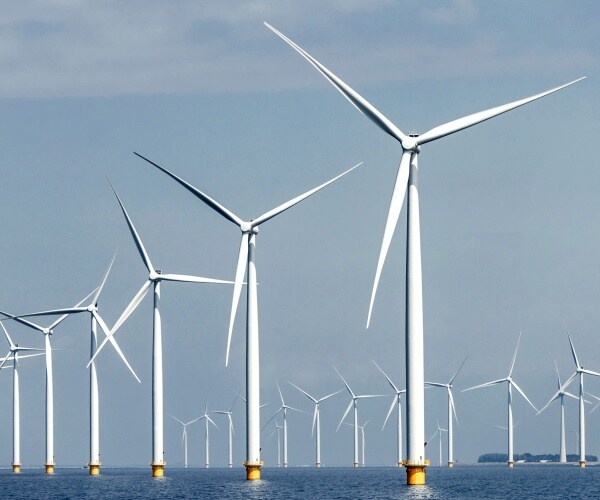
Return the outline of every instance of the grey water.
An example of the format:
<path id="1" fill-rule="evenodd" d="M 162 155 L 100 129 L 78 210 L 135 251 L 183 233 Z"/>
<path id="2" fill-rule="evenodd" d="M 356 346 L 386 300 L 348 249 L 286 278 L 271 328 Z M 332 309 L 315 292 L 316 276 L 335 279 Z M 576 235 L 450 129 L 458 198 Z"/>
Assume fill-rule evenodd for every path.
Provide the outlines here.
<path id="1" fill-rule="evenodd" d="M 511 470 L 501 465 L 458 466 L 453 469 L 429 467 L 427 471 L 427 486 L 405 486 L 405 473 L 403 469 L 391 468 L 325 468 L 321 469 L 305 468 L 264 468 L 262 472 L 263 480 L 251 482 L 246 481 L 244 469 L 167 469 L 165 477 L 159 479 L 151 478 L 149 469 L 104 469 L 99 477 L 90 477 L 84 469 L 58 469 L 54 476 L 46 476 L 41 469 L 27 469 L 17 476 L 9 470 L 0 470 L 0 498 L 7 499 L 213 499 L 424 499 L 559 499 L 600 498 L 600 467 L 590 467 L 580 470 L 577 466 L 548 464 L 540 465 L 520 464 Z"/>

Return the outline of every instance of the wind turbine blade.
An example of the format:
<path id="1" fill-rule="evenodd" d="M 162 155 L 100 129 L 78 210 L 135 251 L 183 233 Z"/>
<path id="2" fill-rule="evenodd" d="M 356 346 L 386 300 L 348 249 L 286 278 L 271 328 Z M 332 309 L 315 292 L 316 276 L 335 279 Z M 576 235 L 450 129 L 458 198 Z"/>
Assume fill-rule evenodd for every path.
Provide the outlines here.
<path id="1" fill-rule="evenodd" d="M 383 397 L 386 395 L 377 394 L 379 395 L 372 395 L 368 394 L 370 395 L 360 395 L 356 396 L 356 399 L 373 398 L 379 397 Z"/>
<path id="2" fill-rule="evenodd" d="M 52 323 L 48 328 L 51 331 L 69 316 L 68 312 L 67 314 L 64 314 Z M 76 304 L 70 309 L 75 309 L 79 308 L 82 304 L 96 292 L 97 288 L 90 293 Z"/>
<path id="3" fill-rule="evenodd" d="M 412 152 L 408 151 L 404 151 L 400 163 L 388 213 L 378 262 L 370 301 L 369 309 L 366 328 L 369 328 L 374 303 L 383 267 L 400 214 L 407 188 L 410 168 L 409 169 Z"/>
<path id="4" fill-rule="evenodd" d="M 318 408 L 317 404 L 315 404 L 315 410 L 314 408 L 312 427 L 311 432 L 311 436 L 313 436 L 317 418 Z"/>
<path id="5" fill-rule="evenodd" d="M 567 333 L 570 345 L 573 358 L 577 368 L 580 368 L 581 366 L 579 363 L 573 343 L 570 335 L 568 331 Z"/>
<path id="6" fill-rule="evenodd" d="M 228 333 L 226 355 L 226 361 L 225 365 L 228 366 L 229 356 L 233 329 L 241 292 L 244 276 L 246 272 L 248 252 L 248 245 L 249 237 L 248 233 L 243 233 L 241 240 L 237 266 L 236 269 L 235 280 L 233 292 L 232 305 Z"/>
<path id="7" fill-rule="evenodd" d="M 182 421 L 170 414 L 168 414 L 169 416 L 178 422 L 183 426 L 185 427 L 186 424 Z"/>
<path id="8" fill-rule="evenodd" d="M 33 329 L 43 332 L 44 328 L 41 326 L 26 320 L 22 319 L 17 316 L 12 315 L 2 311 L 0 311 L 0 315 L 1 314 L 5 316 L 9 319 L 16 321 Z"/>
<path id="9" fill-rule="evenodd" d="M 578 374 L 577 370 L 576 372 L 575 372 L 571 375 L 563 385 L 559 388 L 558 392 L 563 392 L 571 383 L 576 377 Z"/>
<path id="10" fill-rule="evenodd" d="M 515 381 L 512 381 L 512 384 L 517 390 L 525 399 L 534 409 L 537 413 L 538 412 L 537 408 L 535 406 L 529 399 L 524 392 L 517 384 Z"/>
<path id="11" fill-rule="evenodd" d="M 76 308 L 69 308 L 55 309 L 42 311 L 31 313 L 24 314 L 19 316 L 21 318 L 33 317 L 37 317 L 51 315 L 67 315 L 75 313 L 88 312 L 87 307 L 78 307 Z"/>
<path id="12" fill-rule="evenodd" d="M 110 272 L 115 260 L 117 255 L 118 249 L 117 249 L 114 254 L 107 270 L 99 287 L 98 288 L 96 293 L 92 301 L 92 305 L 97 305 L 100 295 L 104 287 Z"/>
<path id="13" fill-rule="evenodd" d="M 370 103 L 344 82 L 295 43 L 269 24 L 265 22 L 265 26 L 271 30 L 295 50 L 311 64 L 357 109 L 366 116 L 382 130 L 398 140 L 402 142 L 406 136 L 386 117 Z"/>
<path id="14" fill-rule="evenodd" d="M 0 369 L 2 369 L 2 368 L 9 359 L 11 355 L 11 351 L 9 350 L 6 356 L 3 358 L 1 363 L 0 364 Z"/>
<path id="15" fill-rule="evenodd" d="M 521 333 L 520 331 L 516 346 L 512 361 L 509 372 L 508 376 L 509 378 L 512 374 L 516 360 L 516 359 L 521 338 L 522 331 Z"/>
<path id="16" fill-rule="evenodd" d="M 162 274 L 158 277 L 162 280 L 169 281 L 181 282 L 196 283 L 219 284 L 232 284 L 235 282 L 230 281 L 208 278 L 188 275 L 174 274 Z"/>
<path id="17" fill-rule="evenodd" d="M 452 385 L 453 382 L 463 367 L 468 358 L 468 355 L 466 355 L 458 369 L 451 378 L 449 382 L 448 381 L 448 385 Z"/>
<path id="18" fill-rule="evenodd" d="M 282 404 L 282 406 L 285 406 L 284 398 L 283 398 L 282 394 L 278 381 L 276 381 L 277 388 L 279 393 Z"/>
<path id="19" fill-rule="evenodd" d="M 465 389 L 464 389 L 460 392 L 466 392 L 472 390 L 486 387 L 507 381 L 507 378 L 502 378 L 504 379 L 500 379 L 488 382 L 478 385 Z"/>
<path id="20" fill-rule="evenodd" d="M 349 169 L 320 185 L 280 205 L 251 221 L 252 227 L 256 227 L 294 206 L 310 196 L 321 190 L 352 171 L 364 163 L 360 162 Z"/>
<path id="21" fill-rule="evenodd" d="M 559 371 L 556 360 L 555 361 L 555 366 L 558 382 L 558 386 L 559 390 L 562 384 L 561 383 L 561 381 Z"/>
<path id="22" fill-rule="evenodd" d="M 338 375 L 342 380 L 348 391 L 351 395 L 353 399 L 355 396 L 355 395 L 346 381 L 337 369 L 337 368 L 334 367 L 334 369 Z"/>
<path id="23" fill-rule="evenodd" d="M 336 433 L 337 432 L 344 421 L 347 415 L 352 407 L 354 400 L 351 400 L 338 425 L 336 429 Z"/>
<path id="24" fill-rule="evenodd" d="M 197 197 L 207 205 L 218 213 L 238 226 L 242 225 L 243 221 L 239 217 L 209 196 L 174 174 L 168 170 L 138 153 L 134 152 L 135 155 L 162 171 L 181 185 L 186 189 Z"/>
<path id="25" fill-rule="evenodd" d="M 446 384 L 434 382 L 427 382 L 426 380 L 425 385 L 433 387 L 438 387 L 445 388 L 449 385 Z"/>
<path id="26" fill-rule="evenodd" d="M 18 360 L 22 360 L 22 359 L 34 357 L 43 356 L 45 355 L 45 349 L 36 349 L 36 351 L 44 351 L 34 354 L 19 355 Z"/>
<path id="27" fill-rule="evenodd" d="M 15 345 L 12 340 L 12 339 L 9 334 L 3 323 L 0 320 L 0 325 L 2 328 L 9 344 L 9 346 L 13 347 Z"/>
<path id="28" fill-rule="evenodd" d="M 214 426 L 218 429 L 219 428 L 217 424 L 207 415 L 206 414 L 206 419 Z"/>
<path id="29" fill-rule="evenodd" d="M 585 369 L 581 369 L 582 372 L 587 374 L 589 375 L 596 376 L 600 377 L 600 373 L 591 370 Z"/>
<path id="30" fill-rule="evenodd" d="M 101 316 L 93 309 L 92 314 L 96 320 L 109 341 L 110 341 L 113 347 L 129 370 L 137 381 L 141 384 L 141 381 L 127 360 L 113 336 L 111 330 L 110 332 L 108 328 Z"/>
<path id="31" fill-rule="evenodd" d="M 133 238 L 138 251 L 149 273 L 155 272 L 155 269 L 151 262 L 141 239 L 132 221 L 121 200 L 112 184 L 109 179 L 107 179 L 112 190 L 115 195 L 120 206 L 123 214 L 125 218 L 131 234 Z"/>
<path id="32" fill-rule="evenodd" d="M 192 420 L 186 423 L 185 425 L 188 426 L 198 421 L 203 417 L 201 416 L 196 418 L 195 418 Z"/>
<path id="33" fill-rule="evenodd" d="M 277 415 L 282 409 L 283 408 L 279 408 L 267 421 L 262 427 L 261 430 L 265 430 L 264 429 L 270 422 L 274 420 Z"/>
<path id="34" fill-rule="evenodd" d="M 306 396 L 315 403 L 319 402 L 318 401 L 318 400 L 296 385 L 291 382 L 288 381 L 288 383 L 298 390 Z"/>
<path id="35" fill-rule="evenodd" d="M 318 401 L 319 403 L 324 401 L 344 391 L 342 389 L 335 392 L 323 397 Z"/>
<path id="36" fill-rule="evenodd" d="M 565 391 L 566 392 L 563 392 L 564 395 L 573 399 L 578 400 L 579 400 L 579 398 L 573 394 Z"/>
<path id="37" fill-rule="evenodd" d="M 419 145 L 427 143 L 472 126 L 519 107 L 565 88 L 586 78 L 583 77 L 538 94 L 519 100 L 495 107 L 466 116 L 436 127 L 419 136 L 417 140 Z"/>
<path id="38" fill-rule="evenodd" d="M 383 430 L 394 408 L 397 401 L 397 396 L 396 394 L 392 400 L 390 407 L 387 413 L 386 417 L 382 426 L 382 430 Z"/>
<path id="39" fill-rule="evenodd" d="M 372 362 L 375 366 L 384 376 L 387 380 L 390 385 L 397 394 L 399 391 L 395 384 L 393 383 L 391 379 L 383 370 L 373 359 Z"/>

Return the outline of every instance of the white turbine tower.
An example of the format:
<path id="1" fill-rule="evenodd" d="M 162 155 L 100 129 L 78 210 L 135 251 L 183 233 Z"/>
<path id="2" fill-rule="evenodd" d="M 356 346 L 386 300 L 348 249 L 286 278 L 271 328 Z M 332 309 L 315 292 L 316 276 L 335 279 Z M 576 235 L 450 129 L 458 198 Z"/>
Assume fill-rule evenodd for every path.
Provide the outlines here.
<path id="1" fill-rule="evenodd" d="M 407 459 L 403 462 L 407 469 L 407 483 L 412 485 L 425 484 L 425 468 L 427 464 L 424 446 L 424 372 L 422 283 L 420 229 L 418 184 L 417 180 L 418 168 L 417 159 L 421 146 L 487 120 L 564 88 L 580 80 L 576 80 L 536 95 L 469 115 L 433 128 L 423 134 L 405 134 L 375 107 L 295 43 L 266 22 L 267 27 L 293 48 L 321 73 L 350 103 L 380 128 L 399 142 L 403 151 L 393 192 L 374 281 L 367 322 L 368 328 L 381 273 L 398 220 L 405 195 L 408 190 L 407 216 L 406 287 L 406 327 L 407 441 Z"/>
<path id="2" fill-rule="evenodd" d="M 6 368 L 5 363 L 12 359 L 13 363 L 13 450 L 12 471 L 15 473 L 21 473 L 20 442 L 20 397 L 19 374 L 18 368 L 19 364 L 19 360 L 27 357 L 43 355 L 44 349 L 22 347 L 14 343 L 3 323 L 0 322 L 2 328 L 9 344 L 9 350 L 7 354 L 0 364 L 0 369 Z M 19 353 L 22 352 L 42 351 L 38 354 L 20 356 Z"/>
<path id="3" fill-rule="evenodd" d="M 91 302 L 86 306 L 50 310 L 23 315 L 19 317 L 29 317 L 51 315 L 68 315 L 82 313 L 89 313 L 91 322 L 90 337 L 90 362 L 88 366 L 90 370 L 90 399 L 89 403 L 90 407 L 90 439 L 89 450 L 90 456 L 88 464 L 90 475 L 100 475 L 100 419 L 98 379 L 96 363 L 93 359 L 98 343 L 97 328 L 98 324 L 119 355 L 124 363 L 138 382 L 140 380 L 122 352 L 116 341 L 110 334 L 108 327 L 98 312 L 98 302 L 116 257 L 115 253 L 100 285 L 96 290 Z M 113 334 L 120 325 L 116 325 L 113 329 Z"/>
<path id="4" fill-rule="evenodd" d="M 184 468 L 188 469 L 188 440 L 187 427 L 196 422 L 202 418 L 198 417 L 188 422 L 184 422 L 177 418 L 172 415 L 170 415 L 174 420 L 181 424 L 183 429 L 182 436 L 182 443 L 184 451 Z"/>
<path id="5" fill-rule="evenodd" d="M 235 404 L 239 395 L 234 399 L 229 410 L 221 410 L 213 411 L 213 413 L 227 415 L 228 419 L 228 467 L 231 468 L 233 467 L 233 449 L 232 451 L 233 443 L 233 436 L 234 430 L 232 416 L 232 411 Z"/>
<path id="6" fill-rule="evenodd" d="M 555 363 L 557 378 L 558 391 L 548 402 L 544 407 L 539 410 L 538 414 L 542 412 L 551 405 L 550 404 L 556 400 L 560 400 L 560 411 L 561 415 L 560 422 L 560 454 L 559 463 L 567 463 L 566 452 L 566 441 L 565 420 L 564 397 L 567 396 L 577 400 L 577 397 L 563 389 L 558 368 Z"/>
<path id="7" fill-rule="evenodd" d="M 395 393 L 388 412 L 381 429 L 383 430 L 395 406 L 397 406 L 398 411 L 397 415 L 397 465 L 398 467 L 402 466 L 402 454 L 403 450 L 402 439 L 402 414 L 401 395 L 407 392 L 405 388 L 401 390 L 394 384 L 390 378 L 376 362 L 372 360 L 373 363 L 384 376 Z"/>
<path id="8" fill-rule="evenodd" d="M 353 392 L 349 385 L 337 369 L 334 367 L 336 372 L 343 382 L 350 395 L 351 400 L 337 427 L 336 432 L 337 432 L 351 409 L 353 409 L 354 417 L 354 458 L 353 465 L 355 468 L 359 466 L 358 443 L 358 429 L 359 431 L 358 418 L 357 401 L 361 399 L 373 398 L 378 397 L 382 397 L 382 395 L 358 395 Z"/>
<path id="9" fill-rule="evenodd" d="M 203 192 L 164 168 L 139 154 L 134 153 L 169 176 L 219 214 L 240 228 L 242 234 L 236 271 L 231 313 L 227 340 L 226 367 L 228 363 L 230 346 L 234 322 L 244 277 L 247 271 L 246 366 L 246 394 L 247 398 L 246 413 L 246 459 L 244 463 L 247 473 L 247 479 L 251 480 L 260 479 L 260 471 L 262 464 L 260 457 L 260 405 L 259 338 L 256 263 L 255 265 L 256 238 L 260 225 L 287 210 L 357 168 L 361 162 L 330 180 L 284 203 L 252 220 L 245 221 Z"/>
<path id="10" fill-rule="evenodd" d="M 321 446 L 320 435 L 321 437 L 320 428 L 320 404 L 324 401 L 344 391 L 340 390 L 318 399 L 314 397 L 307 392 L 291 382 L 287 382 L 302 393 L 314 403 L 315 407 L 313 415 L 313 421 L 311 435 L 315 435 L 316 452 L 315 467 L 321 467 Z M 316 428 L 316 434 L 314 433 Z"/>
<path id="11" fill-rule="evenodd" d="M 424 383 L 429 386 L 442 388 L 447 390 L 448 400 L 447 404 L 448 408 L 448 429 L 444 431 L 448 432 L 448 467 L 452 468 L 454 466 L 453 443 L 453 416 L 458 425 L 458 422 L 452 390 L 452 385 L 456 377 L 464 365 L 468 357 L 466 356 L 458 369 L 450 379 L 448 383 L 426 382 Z"/>
<path id="12" fill-rule="evenodd" d="M 586 451 L 585 444 L 585 423 L 584 406 L 585 402 L 584 398 L 583 375 L 586 374 L 600 377 L 600 373 L 586 369 L 580 364 L 570 335 L 567 332 L 574 362 L 576 366 L 576 370 L 559 389 L 553 398 L 559 393 L 567 388 L 578 375 L 579 377 L 579 438 L 580 442 L 579 449 L 579 466 L 583 469 L 586 465 L 586 460 L 585 455 Z"/>
<path id="13" fill-rule="evenodd" d="M 215 428 L 219 429 L 218 428 L 217 424 L 210 418 L 209 413 L 207 409 L 207 405 L 206 404 L 204 414 L 198 419 L 200 420 L 205 419 L 205 468 L 210 468 L 209 447 L 209 421 Z"/>
<path id="14" fill-rule="evenodd" d="M 135 310 L 149 291 L 150 287 L 154 285 L 153 332 L 152 373 L 152 458 L 151 464 L 153 477 L 162 477 L 164 473 L 164 433 L 163 372 L 162 337 L 162 325 L 159 307 L 162 281 L 210 284 L 232 284 L 232 282 L 208 278 L 177 274 L 166 274 L 157 269 L 153 265 L 137 231 L 120 198 L 111 183 L 112 189 L 120 206 L 139 254 L 149 274 L 147 279 L 114 325 L 110 333 L 109 339 Z M 93 356 L 91 362 L 93 362 L 108 340 L 108 337 L 102 343 Z"/>
<path id="15" fill-rule="evenodd" d="M 54 474 L 55 469 L 54 446 L 54 419 L 53 376 L 51 338 L 54 329 L 69 316 L 66 314 L 62 315 L 47 327 L 43 327 L 20 317 L 0 311 L 1 314 L 22 324 L 40 332 L 44 335 L 45 349 L 44 347 L 46 366 L 46 412 L 45 410 L 46 424 L 45 434 L 46 442 L 46 447 L 45 470 L 46 474 Z M 73 307 L 78 307 L 88 299 L 96 290 L 95 290 L 78 303 Z"/>
<path id="16" fill-rule="evenodd" d="M 302 412 L 303 411 L 285 404 L 283 396 L 279 385 L 277 381 L 277 386 L 281 401 L 281 405 L 265 424 L 263 428 L 266 427 L 280 412 L 283 416 L 283 467 L 286 468 L 288 467 L 288 442 L 287 435 L 288 437 L 287 416 L 287 409 L 295 411 Z"/>
<path id="17" fill-rule="evenodd" d="M 514 427 L 513 423 L 512 402 L 512 388 L 514 387 L 533 408 L 537 412 L 538 410 L 528 398 L 523 391 L 517 384 L 512 377 L 512 373 L 514 368 L 520 341 L 521 337 L 520 333 L 508 375 L 506 378 L 496 380 L 465 389 L 462 392 L 470 391 L 471 390 L 490 386 L 507 382 L 508 398 L 508 421 L 507 425 L 508 435 L 508 457 L 507 464 L 509 468 L 512 468 L 514 464 L 513 447 L 513 433 Z"/>

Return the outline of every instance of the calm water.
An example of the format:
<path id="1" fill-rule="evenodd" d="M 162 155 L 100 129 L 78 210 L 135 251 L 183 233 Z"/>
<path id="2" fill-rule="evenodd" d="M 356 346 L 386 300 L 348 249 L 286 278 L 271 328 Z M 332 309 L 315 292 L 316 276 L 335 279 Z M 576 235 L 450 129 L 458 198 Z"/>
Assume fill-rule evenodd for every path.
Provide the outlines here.
<path id="1" fill-rule="evenodd" d="M 168 475 L 161 479 L 152 479 L 146 469 L 103 469 L 101 477 L 88 477 L 87 470 L 59 469 L 54 476 L 45 476 L 41 470 L 26 470 L 20 475 L 14 475 L 8 470 L 0 470 L 0 498 L 79 499 L 109 499 L 116 498 L 139 499 L 182 499 L 186 498 L 219 499 L 227 498 L 238 499 L 467 499 L 555 499 L 600 498 L 600 467 L 590 467 L 580 471 L 576 466 L 542 465 L 521 465 L 512 470 L 495 466 L 463 466 L 453 469 L 429 467 L 427 486 L 408 488 L 405 484 L 405 471 L 392 468 L 326 468 L 318 470 L 305 468 L 277 469 L 263 469 L 263 480 L 249 483 L 243 479 L 243 469 L 168 469 Z"/>

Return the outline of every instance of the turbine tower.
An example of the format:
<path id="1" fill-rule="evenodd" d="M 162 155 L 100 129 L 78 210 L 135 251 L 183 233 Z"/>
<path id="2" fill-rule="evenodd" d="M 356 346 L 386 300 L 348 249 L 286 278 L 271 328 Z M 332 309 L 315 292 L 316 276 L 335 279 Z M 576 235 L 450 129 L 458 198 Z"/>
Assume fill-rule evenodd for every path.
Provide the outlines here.
<path id="1" fill-rule="evenodd" d="M 239 393 L 234 399 L 232 404 L 229 410 L 221 410 L 213 411 L 213 413 L 222 414 L 227 415 L 228 419 L 228 467 L 231 468 L 233 467 L 233 456 L 232 458 L 233 453 L 232 448 L 234 428 L 233 426 L 232 413 L 233 408 L 239 396 Z"/>
<path id="2" fill-rule="evenodd" d="M 468 357 L 466 356 L 458 369 L 451 378 L 448 383 L 426 382 L 424 383 L 429 386 L 442 388 L 447 390 L 448 400 L 448 429 L 443 431 L 448 432 L 448 467 L 450 468 L 454 467 L 453 445 L 453 416 L 458 425 L 458 422 L 452 390 L 452 385 L 456 377 L 464 365 Z"/>
<path id="3" fill-rule="evenodd" d="M 207 408 L 206 404 L 204 413 L 200 418 L 199 416 L 199 420 L 205 419 L 205 468 L 210 468 L 209 449 L 209 422 L 218 429 L 217 425 L 210 417 Z"/>
<path id="4" fill-rule="evenodd" d="M 21 317 L 30 317 L 50 315 L 68 315 L 82 313 L 89 313 L 91 322 L 90 337 L 90 362 L 88 366 L 90 370 L 90 399 L 89 403 L 90 407 L 90 437 L 89 452 L 90 456 L 88 466 L 90 475 L 100 475 L 100 435 L 99 393 L 96 363 L 92 360 L 98 344 L 97 327 L 99 323 L 103 331 L 135 379 L 140 383 L 140 380 L 122 352 L 115 339 L 110 336 L 108 327 L 98 312 L 98 302 L 116 257 L 116 251 L 100 285 L 96 290 L 91 302 L 86 306 L 50 310 L 23 315 Z"/>
<path id="5" fill-rule="evenodd" d="M 285 211 L 357 168 L 360 163 L 330 180 L 306 192 L 252 220 L 245 221 L 203 192 L 164 168 L 139 154 L 134 154 L 159 169 L 173 179 L 223 217 L 239 227 L 242 234 L 236 271 L 231 313 L 227 340 L 226 367 L 228 364 L 230 343 L 244 276 L 247 272 L 246 361 L 246 394 L 247 398 L 246 413 L 246 459 L 244 463 L 248 480 L 260 479 L 260 470 L 263 463 L 260 458 L 260 405 L 259 340 L 256 263 L 255 265 L 256 239 L 260 225 Z"/>
<path id="6" fill-rule="evenodd" d="M 187 469 L 188 467 L 188 440 L 187 427 L 201 419 L 201 417 L 198 417 L 190 421 L 184 423 L 184 422 L 177 418 L 172 415 L 170 415 L 174 420 L 181 424 L 183 429 L 182 436 L 182 443 L 184 450 L 184 468 Z"/>
<path id="7" fill-rule="evenodd" d="M 394 384 L 390 378 L 376 362 L 372 361 L 377 368 L 384 376 L 396 394 L 392 400 L 390 407 L 383 424 L 382 429 L 383 430 L 395 406 L 397 406 L 398 411 L 397 424 L 397 466 L 402 467 L 402 454 L 403 450 L 402 439 L 402 416 L 401 395 L 407 392 L 405 388 L 401 390 Z"/>
<path id="8" fill-rule="evenodd" d="M 20 359 L 35 356 L 43 355 L 44 349 L 31 348 L 27 347 L 21 347 L 14 343 L 3 323 L 0 322 L 2 328 L 9 344 L 9 350 L 7 354 L 0 364 L 0 369 L 6 368 L 5 363 L 12 359 L 13 363 L 13 452 L 12 469 L 13 473 L 21 473 L 20 445 L 20 399 L 19 376 L 18 366 Z M 40 353 L 20 356 L 19 353 L 23 351 L 28 352 L 42 351 Z"/>
<path id="9" fill-rule="evenodd" d="M 600 377 L 600 373 L 586 369 L 581 365 L 576 354 L 575 348 L 569 333 L 567 332 L 568 337 L 574 362 L 576 366 L 576 370 L 559 389 L 553 398 L 562 391 L 563 391 L 579 376 L 579 443 L 579 466 L 583 469 L 586 465 L 586 459 L 585 455 L 586 451 L 585 444 L 585 426 L 584 403 L 585 405 L 584 395 L 583 376 L 586 374 Z"/>
<path id="10" fill-rule="evenodd" d="M 313 421 L 311 435 L 315 435 L 316 453 L 315 465 L 317 468 L 321 467 L 321 450 L 320 435 L 321 437 L 320 428 L 320 404 L 324 401 L 344 391 L 342 389 L 318 399 L 291 382 L 287 382 L 302 393 L 314 403 L 315 407 L 313 415 Z M 316 435 L 315 432 L 315 427 L 316 429 Z"/>
<path id="11" fill-rule="evenodd" d="M 376 108 L 343 81 L 291 40 L 265 22 L 267 27 L 287 43 L 312 65 L 357 109 L 384 131 L 399 142 L 403 150 L 393 192 L 374 281 L 367 322 L 368 328 L 382 268 L 397 224 L 405 195 L 408 190 L 407 211 L 406 292 L 406 321 L 405 326 L 406 338 L 407 432 L 407 459 L 403 462 L 407 469 L 407 485 L 425 484 L 425 468 L 429 462 L 425 459 L 424 436 L 424 363 L 423 340 L 423 312 L 421 255 L 417 158 L 423 145 L 475 125 L 564 88 L 580 80 L 576 80 L 536 95 L 466 116 L 431 129 L 423 134 L 405 134 Z"/>
<path id="12" fill-rule="evenodd" d="M 508 375 L 506 378 L 496 380 L 465 389 L 462 392 L 473 390 L 507 382 L 508 396 L 508 421 L 507 425 L 508 437 L 508 459 L 507 464 L 510 469 L 514 466 L 513 443 L 513 433 L 514 427 L 513 423 L 512 402 L 512 388 L 514 387 L 533 408 L 537 412 L 538 410 L 528 398 L 523 391 L 517 384 L 512 377 L 514 367 L 521 337 L 520 333 Z"/>
<path id="13" fill-rule="evenodd" d="M 358 421 L 357 401 L 361 399 L 373 398 L 378 397 L 382 397 L 382 395 L 356 395 L 352 390 L 346 381 L 337 369 L 334 367 L 336 372 L 343 382 L 351 398 L 350 402 L 338 425 L 336 432 L 337 432 L 351 409 L 353 408 L 354 418 L 354 458 L 353 465 L 356 469 L 359 466 L 358 433 L 359 428 Z"/>
<path id="14" fill-rule="evenodd" d="M 108 338 L 104 340 L 94 354 L 90 363 L 93 362 L 108 340 L 135 310 L 153 285 L 154 289 L 153 328 L 152 373 L 152 458 L 151 464 L 153 477 L 162 477 L 164 473 L 164 429 L 163 368 L 162 341 L 162 322 L 159 307 L 162 281 L 210 284 L 231 284 L 233 282 L 195 276 L 176 274 L 165 274 L 154 267 L 139 235 L 133 223 L 115 189 L 109 182 L 121 209 L 139 254 L 149 274 L 147 279 L 116 322 Z"/>
<path id="15" fill-rule="evenodd" d="M 561 415 L 560 424 L 560 454 L 559 463 L 567 463 L 565 421 L 564 397 L 567 396 L 577 400 L 578 398 L 574 395 L 566 391 L 562 387 L 560 376 L 556 362 L 555 363 L 557 378 L 558 391 L 548 402 L 544 407 L 539 410 L 538 414 L 542 412 L 551 405 L 550 404 L 556 400 L 560 400 L 560 411 Z"/>

